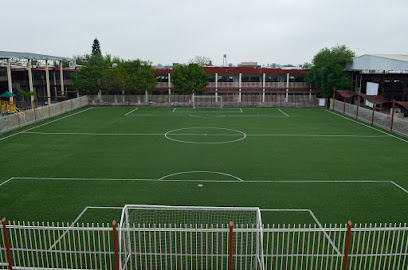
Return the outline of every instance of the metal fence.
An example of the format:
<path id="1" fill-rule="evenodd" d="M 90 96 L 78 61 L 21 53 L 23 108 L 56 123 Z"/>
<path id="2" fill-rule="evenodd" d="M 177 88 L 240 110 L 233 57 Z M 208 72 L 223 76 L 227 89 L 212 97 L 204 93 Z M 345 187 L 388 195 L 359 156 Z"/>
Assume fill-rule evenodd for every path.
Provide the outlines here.
<path id="1" fill-rule="evenodd" d="M 392 131 L 398 134 L 403 136 L 408 137 L 408 119 L 397 117 L 396 113 L 392 116 L 391 109 L 389 114 L 385 113 L 375 110 L 366 108 L 360 105 L 359 106 L 341 101 L 335 100 L 333 105 L 333 99 L 330 99 L 330 109 L 344 114 L 364 122 L 372 124 L 383 129 Z"/>
<path id="2" fill-rule="evenodd" d="M 263 231 L 263 269 L 407 269 L 408 241 L 408 224 L 360 224 L 352 227 L 349 233 L 346 225 L 284 225 L 264 226 Z M 114 235 L 112 225 L 84 224 L 72 226 L 66 224 L 50 223 L 14 223 L 8 223 L 6 233 L 9 239 L 13 269 L 115 269 Z M 132 255 L 134 263 L 131 269 L 228 269 L 229 244 L 227 227 L 205 225 L 155 225 L 140 225 L 130 229 L 138 235 Z M 252 246 L 257 237 L 253 237 L 256 230 L 252 226 L 234 226 L 233 236 L 232 269 L 254 269 Z M 7 269 L 8 263 L 3 229 L 0 241 L 0 269 Z M 347 267 L 343 268 L 347 251 L 349 251 Z M 349 240 L 349 248 L 346 247 Z"/>
<path id="3" fill-rule="evenodd" d="M 80 108 L 84 107 L 88 105 L 88 99 L 85 95 L 81 97 L 64 101 L 47 106 L 38 107 L 30 110 L 22 111 L 21 112 L 3 116 L 0 115 L 0 134 L 2 134 L 32 124 L 67 113 Z"/>
<path id="4" fill-rule="evenodd" d="M 301 94 L 289 93 L 287 97 L 285 93 L 281 93 L 251 94 L 242 93 L 241 95 L 237 94 L 218 94 L 217 97 L 221 97 L 221 99 L 217 99 L 217 102 L 222 99 L 223 107 L 318 107 L 317 95 L 308 94 Z M 163 107 L 188 107 L 192 106 L 192 95 L 147 95 L 142 94 L 138 95 L 100 95 L 88 96 L 90 106 L 140 106 Z"/>

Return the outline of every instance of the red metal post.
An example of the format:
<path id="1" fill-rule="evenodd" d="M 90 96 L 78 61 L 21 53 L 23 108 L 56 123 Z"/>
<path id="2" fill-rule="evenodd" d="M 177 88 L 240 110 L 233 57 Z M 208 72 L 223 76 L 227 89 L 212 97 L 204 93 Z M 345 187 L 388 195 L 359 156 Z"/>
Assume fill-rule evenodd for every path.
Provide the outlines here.
<path id="1" fill-rule="evenodd" d="M 229 270 L 232 270 L 233 268 L 233 223 L 234 222 L 230 221 L 229 226 L 230 231 L 229 234 Z"/>
<path id="2" fill-rule="evenodd" d="M 336 90 L 334 87 L 333 94 L 333 98 L 332 96 L 333 101 L 332 110 L 334 110 L 335 94 Z"/>
<path id="3" fill-rule="evenodd" d="M 130 95 L 128 95 L 128 106 L 130 106 Z"/>
<path id="4" fill-rule="evenodd" d="M 391 120 L 390 131 L 392 131 L 394 118 L 394 113 L 396 100 L 394 99 L 393 98 L 392 113 Z"/>
<path id="5" fill-rule="evenodd" d="M 35 123 L 37 123 L 36 114 L 35 106 L 34 105 L 33 111 L 34 113 Z"/>
<path id="6" fill-rule="evenodd" d="M 117 231 L 117 227 L 116 229 L 117 224 L 116 220 L 113 220 L 112 224 L 113 232 L 114 251 L 115 257 L 115 270 L 120 270 L 119 267 L 119 257 L 118 246 Z"/>
<path id="7" fill-rule="evenodd" d="M 376 96 L 374 96 L 373 102 L 372 115 L 372 119 L 371 124 L 373 124 L 374 118 L 375 106 Z"/>
<path id="8" fill-rule="evenodd" d="M 11 256 L 10 245 L 7 230 L 6 223 L 6 219 L 4 216 L 2 220 L 3 233 L 3 237 L 6 250 L 7 259 L 8 265 L 8 269 L 10 270 L 14 269 L 12 267 L 12 258 Z"/>
<path id="9" fill-rule="evenodd" d="M 358 119 L 359 106 L 360 102 L 360 92 L 358 95 L 357 104 L 356 119 Z"/>
<path id="10" fill-rule="evenodd" d="M 345 106 L 346 102 L 347 90 L 345 90 L 345 94 L 343 104 L 344 102 L 343 106 L 344 104 L 343 113 L 344 115 L 345 113 L 345 108 L 346 104 Z"/>
<path id="11" fill-rule="evenodd" d="M 349 252 L 350 239 L 351 235 L 351 230 L 352 222 L 350 221 L 348 221 L 347 228 L 346 240 L 344 252 L 343 265 L 343 270 L 345 270 L 347 269 L 347 265 Z"/>
<path id="12" fill-rule="evenodd" d="M 19 117 L 19 113 L 17 111 L 16 115 L 17 115 L 18 124 L 19 128 L 21 128 L 20 125 Z"/>
<path id="13" fill-rule="evenodd" d="M 81 109 L 81 98 L 79 96 L 79 106 Z"/>

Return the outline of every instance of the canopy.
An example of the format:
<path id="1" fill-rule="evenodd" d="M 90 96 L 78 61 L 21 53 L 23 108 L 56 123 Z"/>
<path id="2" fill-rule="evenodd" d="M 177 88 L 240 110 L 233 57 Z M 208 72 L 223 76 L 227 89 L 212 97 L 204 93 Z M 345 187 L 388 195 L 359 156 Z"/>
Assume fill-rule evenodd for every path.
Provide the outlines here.
<path id="1" fill-rule="evenodd" d="M 4 93 L 0 95 L 0 98 L 8 98 L 16 96 L 15 94 L 11 93 L 8 91 L 4 92 Z"/>
<path id="2" fill-rule="evenodd" d="M 356 92 L 349 90 L 336 90 L 336 92 L 340 94 L 342 97 L 346 97 L 347 98 L 352 97 L 358 95 Z"/>
<path id="3" fill-rule="evenodd" d="M 375 98 L 375 104 L 378 105 L 380 105 L 388 102 L 390 102 L 383 97 L 378 95 L 369 95 L 361 94 L 361 96 L 365 98 L 367 100 L 372 103 L 374 103 L 374 96 Z"/>

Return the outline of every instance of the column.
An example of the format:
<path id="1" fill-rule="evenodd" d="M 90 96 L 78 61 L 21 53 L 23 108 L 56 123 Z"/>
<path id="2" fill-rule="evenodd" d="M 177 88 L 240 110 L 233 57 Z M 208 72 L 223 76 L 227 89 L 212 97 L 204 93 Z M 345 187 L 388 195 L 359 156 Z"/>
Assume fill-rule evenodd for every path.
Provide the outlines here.
<path id="1" fill-rule="evenodd" d="M 60 77 L 61 91 L 61 95 L 64 95 L 65 94 L 64 87 L 64 79 L 63 72 L 62 59 L 60 62 Z"/>
<path id="2" fill-rule="evenodd" d="M 265 85 L 266 75 L 267 74 L 263 73 L 263 80 L 262 84 L 263 90 L 262 101 L 264 104 L 265 100 Z"/>
<path id="3" fill-rule="evenodd" d="M 241 103 L 242 102 L 241 98 L 241 94 L 242 82 L 242 73 L 239 73 L 239 102 Z"/>
<path id="4" fill-rule="evenodd" d="M 215 73 L 215 102 L 218 102 L 218 73 Z"/>
<path id="5" fill-rule="evenodd" d="M 7 69 L 8 85 L 8 89 L 10 93 L 13 93 L 12 84 L 11 67 L 10 59 L 7 59 Z M 10 106 L 12 101 L 13 103 L 14 101 L 14 97 L 10 97 Z"/>
<path id="6" fill-rule="evenodd" d="M 168 73 L 168 90 L 169 98 L 169 102 L 171 102 L 171 96 L 170 98 L 171 92 L 171 73 Z"/>
<path id="7" fill-rule="evenodd" d="M 32 70 L 31 61 L 32 63 L 31 59 L 28 59 L 28 75 L 29 85 L 29 89 L 31 93 L 34 93 L 33 84 Z M 34 108 L 34 97 L 32 94 L 31 99 L 31 107 Z"/>
<path id="8" fill-rule="evenodd" d="M 46 81 L 47 97 L 47 101 L 48 105 L 51 105 L 51 99 L 50 86 L 49 75 L 48 64 L 48 60 L 45 60 L 46 66 Z"/>
<path id="9" fill-rule="evenodd" d="M 288 98 L 289 84 L 289 73 L 287 73 L 286 88 L 286 102 L 288 102 Z"/>

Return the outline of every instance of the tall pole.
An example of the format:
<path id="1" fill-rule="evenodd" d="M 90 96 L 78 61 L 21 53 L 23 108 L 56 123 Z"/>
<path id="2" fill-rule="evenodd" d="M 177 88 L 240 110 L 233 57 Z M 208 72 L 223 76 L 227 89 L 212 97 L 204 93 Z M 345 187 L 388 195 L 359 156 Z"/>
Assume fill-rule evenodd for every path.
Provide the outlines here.
<path id="1" fill-rule="evenodd" d="M 168 73 L 168 87 L 169 99 L 169 103 L 171 103 L 171 73 Z"/>
<path id="2" fill-rule="evenodd" d="M 286 88 L 286 102 L 288 102 L 288 98 L 289 84 L 289 73 L 287 73 Z"/>
<path id="3" fill-rule="evenodd" d="M 242 73 L 239 73 L 239 100 L 240 104 L 242 102 L 241 95 L 242 81 Z"/>
<path id="4" fill-rule="evenodd" d="M 218 73 L 215 73 L 215 102 L 217 102 L 218 96 Z"/>
<path id="5" fill-rule="evenodd" d="M 348 221 L 347 227 L 346 240 L 344 253 L 343 262 L 343 270 L 345 270 L 347 269 L 348 257 L 349 253 L 349 249 L 351 234 L 351 230 L 352 222 L 350 221 Z"/>
<path id="6" fill-rule="evenodd" d="M 13 269 L 12 264 L 12 258 L 11 254 L 10 247 L 9 239 L 7 229 L 6 219 L 4 216 L 2 220 L 1 219 L 3 230 L 3 239 L 6 251 L 6 256 L 8 264 L 8 269 L 11 270 Z"/>
<path id="7" fill-rule="evenodd" d="M 51 105 L 51 97 L 50 86 L 49 75 L 48 64 L 48 60 L 45 60 L 46 66 L 46 81 L 47 97 L 47 104 L 50 105 Z"/>
<path id="8" fill-rule="evenodd" d="M 397 100 L 393 99 L 392 111 L 391 122 L 390 127 L 390 131 L 392 131 L 393 127 L 394 116 L 395 106 L 396 101 Z"/>
<path id="9" fill-rule="evenodd" d="M 64 89 L 64 82 L 63 69 L 62 60 L 60 60 L 60 78 L 61 90 L 61 94 L 63 97 L 65 93 L 63 92 L 65 92 Z"/>
<path id="10" fill-rule="evenodd" d="M 28 75 L 29 85 L 29 89 L 31 93 L 34 93 L 33 85 L 32 68 L 32 60 L 30 59 L 28 59 Z M 36 107 L 34 105 L 34 95 L 32 95 L 31 98 L 31 106 L 32 108 Z"/>
<path id="11" fill-rule="evenodd" d="M 233 223 L 234 222 L 230 221 L 229 226 L 229 270 L 232 270 L 233 268 Z"/>
<path id="12" fill-rule="evenodd" d="M 372 119 L 371 124 L 373 124 L 374 120 L 375 105 L 376 100 L 376 96 L 374 96 L 373 102 L 372 115 Z"/>
<path id="13" fill-rule="evenodd" d="M 13 93 L 12 84 L 11 66 L 10 60 L 11 59 L 7 59 L 7 69 L 8 85 L 8 89 L 10 93 Z M 9 104 L 11 107 L 11 103 L 14 103 L 14 98 L 12 97 L 10 97 L 10 104 Z"/>
<path id="14" fill-rule="evenodd" d="M 263 90 L 262 101 L 264 104 L 265 100 L 265 87 L 266 75 L 267 74 L 263 73 L 263 79 L 262 84 Z"/>

